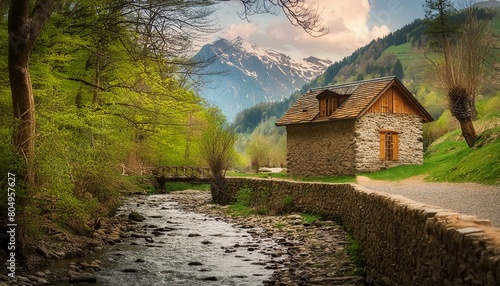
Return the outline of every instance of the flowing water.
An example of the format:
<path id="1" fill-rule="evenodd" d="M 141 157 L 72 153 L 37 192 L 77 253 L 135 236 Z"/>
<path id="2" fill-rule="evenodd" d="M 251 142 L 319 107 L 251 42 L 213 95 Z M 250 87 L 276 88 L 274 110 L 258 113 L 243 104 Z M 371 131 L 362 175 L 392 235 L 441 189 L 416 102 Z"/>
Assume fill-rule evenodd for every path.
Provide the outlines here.
<path id="1" fill-rule="evenodd" d="M 236 227 L 218 219 L 180 210 L 176 202 L 170 201 L 168 195 L 155 195 L 144 197 L 136 197 L 131 199 L 120 209 L 118 214 L 128 215 L 131 211 L 136 211 L 145 216 L 146 220 L 138 225 L 141 231 L 140 237 L 127 239 L 122 243 L 107 247 L 102 253 L 84 259 L 101 259 L 103 270 L 96 272 L 97 280 L 97 285 L 187 285 L 191 286 L 200 285 L 260 285 L 273 274 L 273 270 L 265 268 L 266 262 L 269 258 L 263 250 L 273 248 L 274 244 L 269 240 L 256 240 L 245 229 Z"/>

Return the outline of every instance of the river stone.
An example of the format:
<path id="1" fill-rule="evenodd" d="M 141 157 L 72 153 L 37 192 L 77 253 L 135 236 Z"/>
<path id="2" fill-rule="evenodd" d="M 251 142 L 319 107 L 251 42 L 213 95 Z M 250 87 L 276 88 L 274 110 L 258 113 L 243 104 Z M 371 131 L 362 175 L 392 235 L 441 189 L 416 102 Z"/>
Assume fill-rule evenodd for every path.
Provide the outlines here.
<path id="1" fill-rule="evenodd" d="M 129 213 L 128 218 L 133 221 L 141 222 L 145 220 L 146 218 L 137 212 L 134 211 L 134 212 Z"/>
<path id="2" fill-rule="evenodd" d="M 17 277 L 19 281 L 27 283 L 31 283 L 31 280 L 28 278 L 24 276 L 17 276 Z"/>
<path id="3" fill-rule="evenodd" d="M 121 272 L 126 273 L 135 273 L 139 272 L 139 270 L 134 268 L 124 268 L 126 269 L 122 269 Z"/>
<path id="4" fill-rule="evenodd" d="M 38 284 L 35 285 L 49 285 L 49 282 L 44 278 L 39 277 L 34 281 Z"/>
<path id="5" fill-rule="evenodd" d="M 70 279 L 69 279 L 71 283 L 96 283 L 97 281 L 97 279 L 95 275 L 91 273 L 82 273 L 75 277 L 70 277 Z"/>
<path id="6" fill-rule="evenodd" d="M 73 270 L 71 270 L 68 266 L 67 275 L 67 276 L 71 278 L 75 278 L 75 277 L 79 276 L 79 273 Z"/>
<path id="7" fill-rule="evenodd" d="M 34 274 L 34 275 L 42 278 L 45 278 L 47 275 L 45 272 L 39 271 L 35 273 Z"/>
<path id="8" fill-rule="evenodd" d="M 214 276 L 210 276 L 210 277 L 199 278 L 199 280 L 204 281 L 218 281 L 218 278 Z"/>

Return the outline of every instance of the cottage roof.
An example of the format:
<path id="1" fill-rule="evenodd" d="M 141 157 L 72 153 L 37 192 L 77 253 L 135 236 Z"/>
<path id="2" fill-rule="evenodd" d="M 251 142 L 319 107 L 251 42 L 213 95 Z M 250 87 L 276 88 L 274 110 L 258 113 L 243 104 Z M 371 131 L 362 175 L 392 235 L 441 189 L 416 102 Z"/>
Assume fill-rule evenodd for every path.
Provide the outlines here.
<path id="1" fill-rule="evenodd" d="M 428 122 L 433 121 L 432 117 L 420 104 L 396 77 L 392 76 L 337 85 L 321 87 L 311 89 L 296 102 L 276 123 L 277 126 L 314 122 L 322 122 L 332 120 L 341 120 L 357 118 L 361 117 L 374 102 L 390 87 L 395 84 L 402 90 L 404 95 L 418 110 L 424 121 Z M 321 98 L 324 91 L 329 91 L 335 94 L 343 95 L 348 97 L 329 117 L 319 117 L 319 109 L 318 98 Z"/>

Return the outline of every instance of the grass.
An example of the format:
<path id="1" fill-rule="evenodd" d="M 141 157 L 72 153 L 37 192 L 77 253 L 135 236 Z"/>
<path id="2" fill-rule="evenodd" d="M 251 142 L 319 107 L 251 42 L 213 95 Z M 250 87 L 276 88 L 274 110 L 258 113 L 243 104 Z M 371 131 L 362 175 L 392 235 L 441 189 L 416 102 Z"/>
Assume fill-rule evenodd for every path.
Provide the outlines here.
<path id="1" fill-rule="evenodd" d="M 256 212 L 251 206 L 251 202 L 253 194 L 253 190 L 249 187 L 246 186 L 242 188 L 237 192 L 237 198 L 236 202 L 231 205 L 229 209 L 229 213 L 234 216 L 249 216 L 255 214 Z"/>
<path id="2" fill-rule="evenodd" d="M 241 172 L 233 171 L 229 171 L 225 174 L 230 177 L 244 177 L 265 178 L 270 178 L 285 179 L 289 179 L 289 175 L 285 172 L 274 173 L 268 172 L 253 173 Z"/>
<path id="3" fill-rule="evenodd" d="M 303 213 L 301 215 L 303 218 L 304 222 L 311 223 L 316 220 L 322 220 L 322 217 L 318 215 Z"/>
<path id="4" fill-rule="evenodd" d="M 363 275 L 364 273 L 364 259 L 363 261 L 359 243 L 350 235 L 348 237 L 349 244 L 347 250 L 348 254 L 349 254 L 356 267 L 353 271 L 352 275 Z"/>
<path id="5" fill-rule="evenodd" d="M 350 183 L 355 182 L 355 177 L 353 176 L 329 176 L 321 177 L 323 176 L 319 176 L 315 177 L 303 178 L 299 179 L 299 180 L 307 182 L 316 182 L 335 183 Z"/>
<path id="6" fill-rule="evenodd" d="M 231 171 L 227 172 L 227 176 L 232 177 L 241 177 L 264 178 L 273 178 L 280 179 L 301 181 L 308 182 L 315 182 L 338 183 L 346 183 L 355 182 L 355 176 L 329 176 L 325 177 L 321 176 L 309 177 L 293 177 L 289 175 L 285 172 L 273 173 L 244 173 Z"/>
<path id="7" fill-rule="evenodd" d="M 422 61 L 423 57 L 423 56 L 416 53 L 412 51 L 411 43 L 409 42 L 396 46 L 392 45 L 384 51 L 384 55 L 389 54 L 393 54 L 397 57 L 396 58 L 400 60 L 403 67 L 407 67 L 408 66 L 413 65 L 419 61 Z"/>
<path id="8" fill-rule="evenodd" d="M 400 180 L 419 175 L 425 175 L 427 180 L 441 182 L 475 182 L 487 184 L 500 184 L 500 127 L 496 127 L 483 132 L 478 138 L 477 142 L 474 148 L 469 148 L 463 139 L 458 141 L 456 139 L 460 131 L 455 131 L 448 134 L 429 147 L 424 157 L 424 161 L 423 165 L 401 166 L 369 174 L 362 174 L 370 178 L 378 180 Z"/>

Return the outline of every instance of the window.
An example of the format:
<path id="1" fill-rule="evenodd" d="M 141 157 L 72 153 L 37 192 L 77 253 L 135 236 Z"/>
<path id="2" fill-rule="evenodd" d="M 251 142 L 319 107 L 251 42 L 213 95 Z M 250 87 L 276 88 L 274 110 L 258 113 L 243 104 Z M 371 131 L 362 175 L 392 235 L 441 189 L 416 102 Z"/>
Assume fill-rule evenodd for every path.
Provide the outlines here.
<path id="1" fill-rule="evenodd" d="M 380 134 L 380 160 L 389 161 L 397 161 L 398 159 L 399 146 L 398 145 L 398 133 L 393 131 L 381 131 Z"/>
<path id="2" fill-rule="evenodd" d="M 320 117 L 323 117 L 332 115 L 333 113 L 337 108 L 337 99 L 335 98 L 324 98 L 319 100 L 320 106 Z"/>

